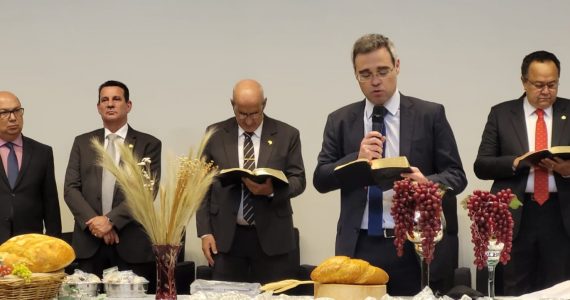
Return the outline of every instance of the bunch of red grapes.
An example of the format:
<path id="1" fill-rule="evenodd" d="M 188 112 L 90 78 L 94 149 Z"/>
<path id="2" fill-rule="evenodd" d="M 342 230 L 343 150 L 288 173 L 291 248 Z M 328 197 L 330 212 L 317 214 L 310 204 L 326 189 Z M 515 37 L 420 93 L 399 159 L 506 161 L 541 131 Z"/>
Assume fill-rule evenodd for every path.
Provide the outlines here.
<path id="1" fill-rule="evenodd" d="M 12 273 L 12 267 L 4 264 L 0 264 L 0 277 L 3 277 Z"/>
<path id="2" fill-rule="evenodd" d="M 394 243 L 397 249 L 397 256 L 403 256 L 403 246 L 407 238 L 407 235 L 414 236 L 414 219 L 416 213 L 419 214 L 416 231 L 420 230 L 422 255 L 425 261 L 429 264 L 433 259 L 433 255 L 435 246 L 434 239 L 441 230 L 442 192 L 439 188 L 439 184 L 429 181 L 426 183 L 421 183 L 413 182 L 407 179 L 394 182 L 393 188 L 395 192 L 391 213 L 394 219 L 395 225 L 395 239 Z"/>
<path id="3" fill-rule="evenodd" d="M 500 259 L 501 263 L 506 264 L 510 258 L 510 254 L 512 247 L 513 221 L 509 208 L 509 204 L 514 197 L 510 189 L 499 191 L 496 195 L 485 191 L 475 190 L 467 201 L 468 215 L 472 221 L 471 227 L 472 239 L 474 246 L 475 259 L 474 263 L 477 265 L 478 269 L 482 269 L 487 263 L 487 253 L 489 241 L 494 238 L 497 243 L 504 243 L 504 248 L 500 255 Z"/>

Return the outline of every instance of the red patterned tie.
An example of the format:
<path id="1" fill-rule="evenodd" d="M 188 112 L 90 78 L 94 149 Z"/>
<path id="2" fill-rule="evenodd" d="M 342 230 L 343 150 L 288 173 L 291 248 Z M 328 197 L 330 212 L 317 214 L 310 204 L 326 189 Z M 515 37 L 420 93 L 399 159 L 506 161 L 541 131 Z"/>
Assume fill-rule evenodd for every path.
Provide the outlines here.
<path id="1" fill-rule="evenodd" d="M 548 171 L 543 168 L 536 166 L 538 167 L 534 167 L 534 197 L 537 202 L 541 205 L 548 200 L 549 195 L 548 182 Z M 537 109 L 536 112 L 537 116 L 538 116 L 536 124 L 535 139 L 535 150 L 542 150 L 548 148 L 547 137 L 547 133 L 546 124 L 544 120 L 544 111 L 541 109 Z"/>

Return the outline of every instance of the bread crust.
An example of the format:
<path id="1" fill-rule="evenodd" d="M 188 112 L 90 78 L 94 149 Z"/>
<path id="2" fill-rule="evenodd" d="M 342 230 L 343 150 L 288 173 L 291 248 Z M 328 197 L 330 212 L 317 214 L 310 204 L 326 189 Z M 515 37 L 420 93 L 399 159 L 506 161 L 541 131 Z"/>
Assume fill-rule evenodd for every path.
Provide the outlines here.
<path id="1" fill-rule="evenodd" d="M 327 259 L 314 269 L 311 275 L 311 280 L 321 283 L 351 284 L 368 285 L 380 285 L 388 283 L 389 278 L 388 274 L 383 270 L 377 267 L 371 265 L 366 261 L 359 259 L 354 259 L 344 256 L 335 256 Z"/>

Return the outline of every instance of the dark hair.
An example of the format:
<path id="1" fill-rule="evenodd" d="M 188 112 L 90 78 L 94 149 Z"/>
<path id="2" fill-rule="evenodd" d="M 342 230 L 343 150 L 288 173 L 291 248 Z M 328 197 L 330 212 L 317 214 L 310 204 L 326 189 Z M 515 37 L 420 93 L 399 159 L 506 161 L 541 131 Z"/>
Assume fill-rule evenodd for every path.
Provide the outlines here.
<path id="1" fill-rule="evenodd" d="M 129 97 L 130 97 L 128 88 L 124 83 L 117 81 L 113 80 L 109 80 L 100 85 L 98 91 L 99 92 L 98 99 L 98 104 L 100 95 L 102 89 L 106 87 L 118 87 L 122 89 L 123 89 L 125 99 L 127 102 L 130 101 Z"/>
<path id="2" fill-rule="evenodd" d="M 397 58 L 394 44 L 389 38 L 380 34 L 366 34 L 358 39 L 354 44 L 352 54 L 352 58 L 353 68 L 355 63 L 355 59 L 358 54 L 366 54 L 382 48 L 386 48 L 390 55 L 394 66 Z"/>
<path id="3" fill-rule="evenodd" d="M 531 53 L 524 57 L 521 67 L 521 74 L 523 78 L 527 78 L 528 72 L 529 67 L 531 63 L 535 61 L 540 62 L 553 61 L 556 66 L 558 70 L 558 76 L 560 76 L 560 62 L 556 56 L 552 53 L 542 50 L 540 51 L 536 51 Z"/>

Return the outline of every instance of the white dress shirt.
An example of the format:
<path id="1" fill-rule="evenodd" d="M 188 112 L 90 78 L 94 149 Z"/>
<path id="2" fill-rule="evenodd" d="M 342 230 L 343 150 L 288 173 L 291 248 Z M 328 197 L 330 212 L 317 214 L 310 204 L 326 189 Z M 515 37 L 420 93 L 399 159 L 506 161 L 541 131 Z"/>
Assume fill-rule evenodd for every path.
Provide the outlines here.
<path id="1" fill-rule="evenodd" d="M 386 131 L 386 141 L 384 151 L 385 157 L 395 157 L 399 156 L 399 148 L 400 142 L 399 138 L 400 128 L 400 94 L 397 89 L 394 95 L 383 105 L 387 109 L 387 113 L 384 118 L 384 122 Z M 394 228 L 395 224 L 391 214 L 392 201 L 394 193 L 394 189 L 383 191 L 383 228 Z M 372 130 L 372 115 L 374 104 L 367 99 L 364 112 L 364 133 L 365 135 Z M 367 200 L 362 220 L 361 229 L 368 229 L 368 222 L 369 206 Z"/>
<path id="2" fill-rule="evenodd" d="M 251 137 L 252 142 L 254 147 L 255 165 L 257 167 L 259 153 L 261 136 L 263 124 L 263 121 L 259 126 L 253 133 Z M 245 138 L 244 133 L 245 132 L 242 128 L 238 126 L 238 153 L 239 167 L 243 169 L 243 163 L 244 157 L 243 153 L 244 143 Z M 241 225 L 249 225 L 245 220 L 243 216 L 243 188 L 242 190 L 242 200 L 240 204 L 237 216 L 237 223 Z"/>
<path id="3" fill-rule="evenodd" d="M 535 140 L 536 124 L 538 117 L 535 112 L 536 108 L 531 105 L 528 101 L 528 98 L 525 97 L 523 104 L 524 113 L 526 122 L 527 135 L 528 139 L 529 151 L 535 151 Z M 548 147 L 552 147 L 551 140 L 552 142 L 552 132 L 553 110 L 552 106 L 551 106 L 544 110 L 544 120 L 546 124 L 547 132 L 547 143 Z M 534 193 L 534 168 L 531 167 L 529 175 L 527 181 L 525 192 L 528 193 Z M 553 193 L 557 192 L 556 184 L 554 178 L 552 171 L 549 171 L 548 182 L 549 192 Z"/>

